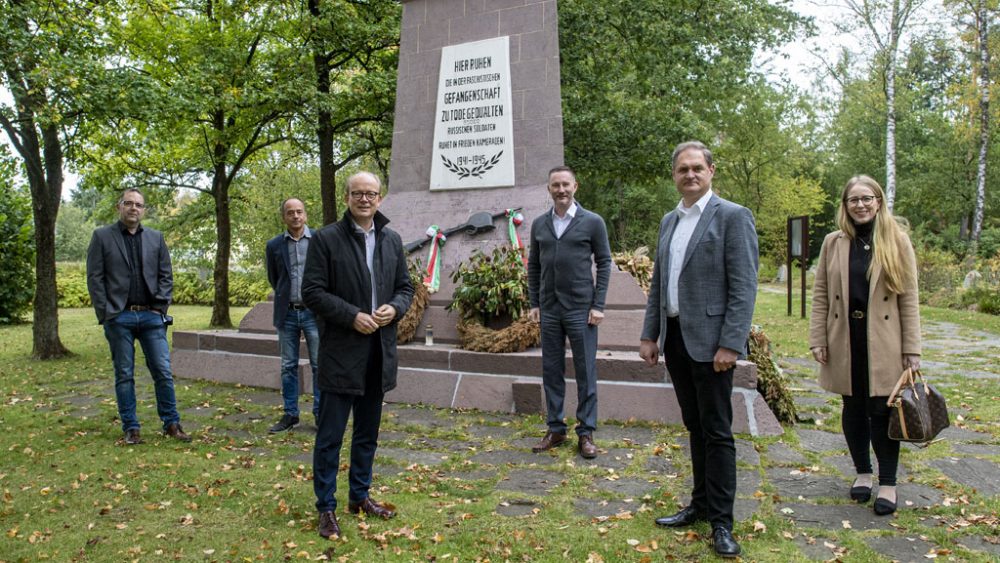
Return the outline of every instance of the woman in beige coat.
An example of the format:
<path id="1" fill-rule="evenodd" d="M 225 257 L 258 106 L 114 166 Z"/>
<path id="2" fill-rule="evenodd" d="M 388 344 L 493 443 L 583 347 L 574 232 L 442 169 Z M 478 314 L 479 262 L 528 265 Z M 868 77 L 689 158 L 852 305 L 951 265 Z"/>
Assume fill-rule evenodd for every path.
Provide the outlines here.
<path id="1" fill-rule="evenodd" d="M 914 251 L 905 230 L 884 205 L 884 191 L 874 179 L 861 175 L 850 179 L 842 192 L 837 217 L 839 230 L 828 235 L 823 242 L 815 278 L 809 344 L 813 356 L 820 365 L 819 384 L 825 389 L 843 396 L 842 427 L 857 473 L 850 495 L 856 501 L 867 502 L 871 496 L 873 477 L 869 446 L 874 450 L 879 466 L 879 488 L 873 511 L 881 516 L 896 511 L 896 471 L 898 466 L 899 442 L 888 438 L 889 411 L 886 402 L 904 367 L 918 368 L 921 349 L 916 263 Z"/>

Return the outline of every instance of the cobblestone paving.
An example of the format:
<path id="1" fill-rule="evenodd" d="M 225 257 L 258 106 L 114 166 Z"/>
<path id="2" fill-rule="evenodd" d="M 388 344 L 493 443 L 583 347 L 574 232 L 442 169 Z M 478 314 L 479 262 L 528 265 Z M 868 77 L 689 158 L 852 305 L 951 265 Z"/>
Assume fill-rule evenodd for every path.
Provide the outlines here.
<path id="1" fill-rule="evenodd" d="M 978 504 L 1000 494 L 1000 440 L 957 422 L 927 449 L 907 444 L 902 451 L 899 478 L 900 511 L 892 517 L 875 516 L 870 506 L 851 502 L 847 493 L 855 473 L 841 431 L 828 421 L 839 417 L 840 399 L 821 390 L 815 382 L 813 363 L 800 357 L 780 360 L 795 395 L 801 423 L 788 427 L 781 438 L 737 438 L 738 482 L 736 512 L 738 538 L 752 535 L 754 521 L 764 514 L 778 516 L 792 526 L 784 535 L 802 560 L 832 560 L 843 556 L 845 548 L 866 561 L 924 561 L 927 554 L 950 553 L 955 559 L 997 560 L 1000 556 L 999 536 L 967 533 L 955 522 L 976 512 Z M 583 522 L 612 518 L 623 513 L 651 520 L 689 501 L 690 469 L 686 435 L 681 428 L 633 424 L 603 424 L 594 435 L 601 454 L 593 461 L 576 456 L 575 435 L 555 451 L 535 455 L 530 448 L 545 431 L 526 432 L 516 415 L 451 411 L 407 405 L 386 405 L 374 480 L 392 479 L 414 465 L 427 467 L 437 479 L 490 488 L 500 493 L 495 513 L 504 518 L 542 517 L 551 509 L 552 491 L 584 483 L 585 493 L 571 500 L 571 511 Z M 280 417 L 280 393 L 215 384 L 183 407 L 184 427 L 198 439 L 216 442 L 244 457 L 270 456 L 308 467 L 313 455 L 305 445 L 316 430 L 312 416 L 304 414 L 302 424 L 287 436 L 267 434 L 267 428 Z M 962 382 L 1000 379 L 1000 367 L 974 358 L 1000 357 L 1000 336 L 965 329 L 949 323 L 925 322 L 925 349 L 933 352 L 923 366 L 928 373 L 951 374 L 941 387 L 960 390 Z M 47 407 L 78 416 L 114 416 L 114 402 L 102 389 L 106 382 L 97 381 L 82 385 L 78 394 L 60 397 Z M 857 539 L 847 548 L 834 539 L 833 530 L 855 530 Z M 142 400 L 143 421 L 156 420 L 149 389 Z M 917 524 L 896 525 L 901 513 L 918 514 Z M 975 415 L 957 404 L 951 417 Z M 310 413 L 311 398 L 303 396 L 302 413 Z M 699 533 L 710 532 L 702 523 Z"/>

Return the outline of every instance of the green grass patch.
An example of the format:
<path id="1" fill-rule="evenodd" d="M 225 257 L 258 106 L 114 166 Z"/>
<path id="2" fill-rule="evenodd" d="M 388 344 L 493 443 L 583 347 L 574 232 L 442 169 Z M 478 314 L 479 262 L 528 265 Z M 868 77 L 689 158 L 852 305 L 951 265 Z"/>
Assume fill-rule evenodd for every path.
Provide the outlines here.
<path id="1" fill-rule="evenodd" d="M 487 413 L 428 409 L 447 424 L 431 429 L 386 416 L 383 447 L 434 453 L 449 458 L 433 468 L 377 455 L 373 495 L 398 505 L 401 516 L 389 522 L 365 520 L 339 512 L 346 539 L 330 543 L 317 536 L 311 472 L 312 435 L 298 431 L 271 437 L 262 431 L 281 414 L 279 393 L 190 380 L 177 380 L 179 410 L 196 441 L 185 445 L 160 436 L 149 376 L 144 370 L 136 377 L 144 446 L 121 446 L 107 345 L 90 309 L 73 309 L 60 312 L 61 336 L 74 355 L 55 362 L 30 361 L 31 325 L 0 327 L 0 492 L 0 561 L 107 561 L 162 560 L 233 561 L 325 560 L 362 561 L 616 561 L 699 560 L 712 558 L 706 524 L 679 533 L 656 528 L 652 518 L 672 512 L 690 487 L 689 465 L 681 444 L 687 437 L 681 426 L 634 423 L 655 436 L 653 447 L 613 442 L 597 434 L 598 445 L 623 457 L 626 468 L 619 471 L 586 467 L 570 446 L 557 450 L 554 463 L 536 468 L 553 472 L 554 490 L 539 497 L 509 492 L 498 486 L 519 468 L 483 466 L 469 459 L 477 453 L 510 448 L 510 441 L 540 438 L 543 418 L 531 415 L 498 422 Z M 895 522 L 908 536 L 923 535 L 950 546 L 955 530 L 962 536 L 996 535 L 995 529 L 969 516 L 1000 513 L 1000 502 L 957 487 L 924 462 L 950 455 L 950 444 L 940 443 L 926 449 L 903 452 L 913 480 L 940 488 L 955 502 L 928 511 L 902 510 Z M 804 560 L 793 539 L 827 541 L 845 549 L 843 561 L 880 561 L 862 539 L 882 532 L 794 528 L 777 509 L 778 493 L 766 480 L 755 496 L 760 505 L 754 517 L 736 524 L 746 561 Z M 949 403 L 963 409 L 969 427 L 998 434 L 998 381 L 950 376 Z M 783 294 L 760 292 L 756 322 L 764 325 L 780 356 L 806 358 L 807 320 L 785 316 Z M 595 520 L 579 514 L 579 498 L 595 503 L 621 500 L 596 486 L 622 479 L 655 480 L 655 488 L 616 517 Z M 177 330 L 207 329 L 209 307 L 172 307 Z M 965 331 L 993 330 L 982 316 L 959 317 L 958 311 L 925 311 L 925 317 L 956 323 Z M 527 499 L 535 503 L 520 517 L 498 516 L 497 507 Z M 470 425 L 493 425 L 503 429 L 503 438 L 479 438 L 468 431 Z M 804 469 L 830 473 L 818 453 L 802 451 L 809 463 Z M 435 446 L 434 442 L 469 442 L 460 452 Z M 779 440 L 744 437 L 761 450 Z M 338 500 L 346 504 L 346 471 L 341 472 Z M 793 428 L 781 439 L 801 451 Z M 261 414 L 265 422 L 249 424 L 240 415 Z M 200 418 L 183 412 L 196 406 L 211 413 Z M 274 401 L 263 405 L 250 399 L 273 393 Z M 952 545 L 958 557 L 975 560 L 968 552 Z M 741 471 L 765 472 L 765 467 L 741 465 Z M 673 469 L 651 474 L 648 463 Z M 960 359 L 981 368 L 985 358 Z M 465 472 L 479 473 L 478 478 L 459 478 Z M 233 309 L 237 322 L 247 309 Z"/>

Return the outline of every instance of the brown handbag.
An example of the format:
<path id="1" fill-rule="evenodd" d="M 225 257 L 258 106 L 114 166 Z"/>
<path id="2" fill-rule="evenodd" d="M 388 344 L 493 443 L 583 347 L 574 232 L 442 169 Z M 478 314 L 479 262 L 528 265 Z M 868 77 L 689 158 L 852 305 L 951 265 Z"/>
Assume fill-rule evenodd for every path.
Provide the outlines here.
<path id="1" fill-rule="evenodd" d="M 944 397 L 939 391 L 925 381 L 920 371 L 907 368 L 902 374 L 887 402 L 890 412 L 888 435 L 892 440 L 914 442 L 927 442 L 934 439 L 941 431 L 950 425 Z"/>

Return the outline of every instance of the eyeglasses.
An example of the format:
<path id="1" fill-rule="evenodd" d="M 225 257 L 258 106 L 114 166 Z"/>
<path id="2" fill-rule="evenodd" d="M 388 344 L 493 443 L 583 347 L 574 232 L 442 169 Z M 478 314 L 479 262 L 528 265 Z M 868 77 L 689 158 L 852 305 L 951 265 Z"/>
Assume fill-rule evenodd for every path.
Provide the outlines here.
<path id="1" fill-rule="evenodd" d="M 848 206 L 855 206 L 860 203 L 866 206 L 870 205 L 878 198 L 875 196 L 864 196 L 860 197 L 852 197 L 845 200 Z"/>
<path id="2" fill-rule="evenodd" d="M 140 210 L 144 209 L 146 207 L 144 203 L 140 202 L 125 200 L 118 202 L 122 207 L 129 208 L 133 207 Z"/>
<path id="3" fill-rule="evenodd" d="M 373 192 L 350 192 L 350 196 L 353 200 L 358 201 L 366 200 L 370 202 L 373 202 L 379 197 L 380 193 L 372 191 Z"/>

